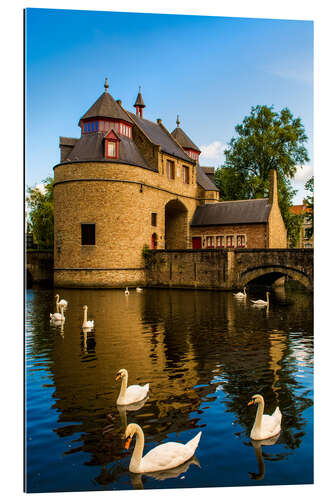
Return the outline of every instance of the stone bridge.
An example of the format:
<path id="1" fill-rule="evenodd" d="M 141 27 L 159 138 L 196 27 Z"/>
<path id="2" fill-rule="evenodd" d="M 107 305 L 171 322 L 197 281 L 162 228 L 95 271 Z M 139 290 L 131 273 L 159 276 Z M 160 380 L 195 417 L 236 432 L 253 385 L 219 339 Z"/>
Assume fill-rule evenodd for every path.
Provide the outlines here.
<path id="1" fill-rule="evenodd" d="M 206 249 L 202 250 L 153 250 L 147 253 L 146 260 L 146 285 L 161 287 L 217 289 L 228 290 L 240 289 L 253 280 L 260 281 L 272 285 L 286 276 L 300 282 L 309 290 L 313 290 L 313 249 L 237 249 L 233 250 L 225 249 Z"/>
<path id="2" fill-rule="evenodd" d="M 53 281 L 53 252 L 48 250 L 29 250 L 29 248 L 26 252 L 26 283 L 29 288 L 32 284 L 32 283 L 51 282 Z"/>

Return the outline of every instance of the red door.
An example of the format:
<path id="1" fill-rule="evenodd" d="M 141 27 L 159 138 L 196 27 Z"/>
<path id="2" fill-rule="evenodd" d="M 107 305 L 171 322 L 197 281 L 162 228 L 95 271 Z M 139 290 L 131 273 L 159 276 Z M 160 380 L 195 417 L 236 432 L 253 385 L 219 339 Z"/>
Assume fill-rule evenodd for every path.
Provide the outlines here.
<path id="1" fill-rule="evenodd" d="M 200 249 L 202 248 L 201 237 L 192 237 L 192 249 Z"/>
<path id="2" fill-rule="evenodd" d="M 157 248 L 157 236 L 155 232 L 152 236 L 152 245 L 151 247 L 153 250 Z"/>

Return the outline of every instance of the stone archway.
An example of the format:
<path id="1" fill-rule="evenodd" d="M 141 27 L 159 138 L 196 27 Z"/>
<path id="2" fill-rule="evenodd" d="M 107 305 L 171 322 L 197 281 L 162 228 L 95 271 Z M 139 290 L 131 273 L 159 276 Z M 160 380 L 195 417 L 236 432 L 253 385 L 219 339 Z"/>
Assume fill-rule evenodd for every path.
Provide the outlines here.
<path id="1" fill-rule="evenodd" d="M 278 266 L 271 266 L 263 267 L 253 268 L 242 273 L 240 277 L 240 286 L 246 286 L 249 282 L 265 276 L 273 282 L 282 277 L 287 276 L 302 283 L 306 288 L 312 290 L 313 288 L 313 284 L 311 280 L 307 274 L 303 271 L 294 268 Z"/>
<path id="2" fill-rule="evenodd" d="M 183 203 L 178 200 L 170 200 L 165 206 L 165 249 L 187 249 L 188 223 L 187 209 Z"/>

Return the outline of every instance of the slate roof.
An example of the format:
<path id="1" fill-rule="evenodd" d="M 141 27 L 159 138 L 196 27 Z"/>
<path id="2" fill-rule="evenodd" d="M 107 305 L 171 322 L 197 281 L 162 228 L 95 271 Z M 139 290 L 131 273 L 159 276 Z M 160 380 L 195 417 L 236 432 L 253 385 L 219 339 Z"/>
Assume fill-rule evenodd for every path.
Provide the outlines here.
<path id="1" fill-rule="evenodd" d="M 163 152 L 184 160 L 188 162 L 194 163 L 194 160 L 190 159 L 180 146 L 174 141 L 172 136 L 160 125 L 151 121 L 138 116 L 130 112 L 128 112 L 133 121 L 142 129 L 152 142 L 156 145 L 160 145 Z"/>
<path id="2" fill-rule="evenodd" d="M 207 226 L 241 224 L 267 223 L 270 210 L 270 206 L 268 197 L 263 199 L 242 200 L 213 203 L 197 207 L 190 226 Z"/>
<path id="3" fill-rule="evenodd" d="M 80 121 L 83 119 L 99 117 L 121 119 L 131 123 L 131 121 L 128 116 L 123 110 L 122 108 L 113 98 L 108 92 L 104 92 L 89 109 L 81 118 Z"/>
<path id="4" fill-rule="evenodd" d="M 194 143 L 186 134 L 180 127 L 176 127 L 172 132 L 171 134 L 183 148 L 189 148 L 200 152 L 200 148 L 194 144 Z"/>
<path id="5" fill-rule="evenodd" d="M 105 136 L 105 132 L 98 132 L 91 134 L 83 134 L 81 138 L 79 139 L 70 153 L 63 163 L 66 163 L 66 160 L 71 161 L 78 161 L 82 162 L 87 161 L 106 161 L 104 162 L 113 161 L 110 159 L 106 159 L 104 155 L 104 145 L 103 140 Z M 125 136 L 120 136 L 119 147 L 119 158 L 116 159 L 117 163 L 123 163 L 136 165 L 154 171 L 156 170 L 144 160 L 133 140 Z"/>
<path id="6" fill-rule="evenodd" d="M 204 189 L 208 191 L 218 191 L 218 189 L 216 186 L 209 178 L 204 172 L 201 167 L 197 164 L 197 170 L 196 168 L 197 178 L 197 183 Z"/>
<path id="7" fill-rule="evenodd" d="M 74 138 L 64 137 L 60 136 L 59 146 L 73 146 L 77 143 L 79 139 L 78 138 Z"/>
<path id="8" fill-rule="evenodd" d="M 215 171 L 215 167 L 205 166 L 201 166 L 201 168 L 204 172 L 206 174 L 213 174 L 214 176 Z"/>

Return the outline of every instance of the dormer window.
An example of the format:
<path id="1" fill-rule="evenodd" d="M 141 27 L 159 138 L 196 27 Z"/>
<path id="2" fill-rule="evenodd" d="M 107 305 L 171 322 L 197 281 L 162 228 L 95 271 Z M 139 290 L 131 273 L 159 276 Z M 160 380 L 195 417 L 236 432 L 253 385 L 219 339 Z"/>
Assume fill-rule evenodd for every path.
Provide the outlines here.
<path id="1" fill-rule="evenodd" d="M 119 148 L 119 138 L 117 134 L 114 130 L 110 130 L 105 137 L 105 157 L 108 158 L 118 158 L 119 156 L 118 152 Z"/>

